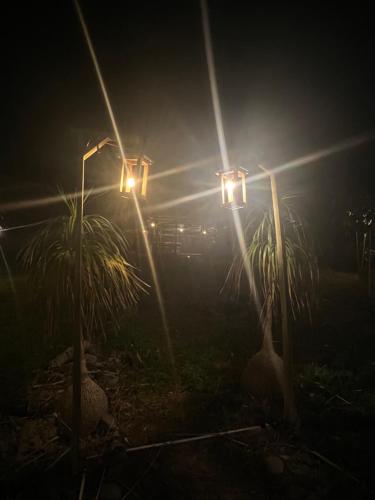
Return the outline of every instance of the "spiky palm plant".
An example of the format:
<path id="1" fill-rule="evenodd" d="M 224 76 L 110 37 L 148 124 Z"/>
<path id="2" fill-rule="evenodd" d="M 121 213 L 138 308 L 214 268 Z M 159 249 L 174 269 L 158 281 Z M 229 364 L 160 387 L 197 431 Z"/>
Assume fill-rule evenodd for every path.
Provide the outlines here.
<path id="1" fill-rule="evenodd" d="M 135 268 L 127 261 L 128 246 L 126 240 L 119 230 L 105 218 L 99 215 L 85 215 L 83 219 L 82 260 L 82 276 L 83 316 L 85 336 L 91 338 L 98 334 L 106 336 L 107 321 L 111 320 L 115 326 L 126 308 L 136 304 L 141 292 L 145 291 L 148 285 L 137 276 Z M 31 239 L 21 253 L 21 258 L 37 297 L 45 302 L 47 310 L 48 332 L 53 333 L 62 317 L 65 316 L 75 302 L 75 291 L 74 282 L 76 255 L 75 233 L 77 214 L 77 200 L 61 195 L 68 210 L 67 215 L 57 217 L 49 220 Z"/>
<path id="2" fill-rule="evenodd" d="M 290 398 L 289 381 L 286 374 L 283 361 L 274 349 L 272 337 L 272 318 L 278 316 L 280 296 L 277 261 L 275 225 L 273 215 L 269 208 L 262 212 L 253 212 L 248 216 L 244 229 L 244 234 L 246 249 L 244 253 L 236 256 L 232 263 L 224 286 L 238 296 L 241 286 L 242 277 L 247 265 L 252 276 L 259 299 L 264 305 L 261 317 L 261 323 L 263 334 L 263 343 L 260 351 L 250 359 L 243 373 L 243 383 L 246 389 L 259 399 L 272 399 L 278 395 L 283 395 L 286 414 L 294 418 L 294 404 Z M 318 280 L 318 266 L 311 240 L 305 230 L 302 220 L 291 206 L 284 201 L 282 207 L 283 233 L 285 252 L 286 279 L 287 293 L 292 314 L 296 318 L 301 315 L 306 315 L 311 321 L 313 308 L 316 303 L 316 296 Z"/>
<path id="3" fill-rule="evenodd" d="M 263 211 L 254 211 L 248 214 L 244 227 L 244 235 L 246 247 L 246 251 L 244 255 L 239 254 L 234 258 L 228 273 L 224 287 L 233 295 L 238 295 L 240 291 L 242 278 L 245 270 L 245 264 L 249 265 L 261 302 L 265 303 L 266 299 L 270 297 L 275 312 L 279 298 L 277 274 L 276 241 L 274 221 L 271 209 L 267 209 Z M 290 205 L 284 202 L 282 206 L 282 212 L 285 252 L 287 287 L 289 302 L 294 319 L 305 314 L 311 321 L 312 311 L 317 301 L 317 288 L 319 276 L 317 261 L 311 239 L 305 229 L 305 225 L 302 219 Z"/>

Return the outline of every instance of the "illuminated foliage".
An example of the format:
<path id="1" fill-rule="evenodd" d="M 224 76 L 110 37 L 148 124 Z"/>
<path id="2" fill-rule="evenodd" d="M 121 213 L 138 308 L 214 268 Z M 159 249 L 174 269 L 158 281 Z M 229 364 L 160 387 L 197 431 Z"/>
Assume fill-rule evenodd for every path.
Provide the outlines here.
<path id="1" fill-rule="evenodd" d="M 88 338 L 98 334 L 106 336 L 106 324 L 109 319 L 117 326 L 124 310 L 138 302 L 140 293 L 145 291 L 148 285 L 137 276 L 135 268 L 127 261 L 128 243 L 117 228 L 104 217 L 97 215 L 85 215 L 83 219 L 82 260 L 82 279 L 83 313 L 85 334 Z M 67 215 L 57 217 L 48 221 L 30 240 L 21 253 L 21 259 L 29 275 L 29 281 L 38 298 L 45 302 L 47 310 L 48 332 L 53 333 L 61 319 L 72 313 L 72 306 L 76 300 L 74 283 L 76 268 L 76 237 L 77 201 L 62 195 L 68 211 Z"/>
<path id="2" fill-rule="evenodd" d="M 271 295 L 273 304 L 277 303 L 279 296 L 277 273 L 276 242 L 274 222 L 271 209 L 262 212 L 256 211 L 249 212 L 244 227 L 244 236 L 246 244 L 246 254 L 235 256 L 226 279 L 225 287 L 231 294 L 238 295 L 241 287 L 241 279 L 245 269 L 245 261 L 249 263 L 250 269 L 263 303 L 267 297 Z M 316 294 L 319 275 L 316 257 L 313 248 L 312 242 L 305 230 L 304 223 L 293 208 L 284 202 L 281 209 L 284 237 L 288 297 L 294 319 L 305 314 L 311 321 L 311 314 L 316 301 Z"/>

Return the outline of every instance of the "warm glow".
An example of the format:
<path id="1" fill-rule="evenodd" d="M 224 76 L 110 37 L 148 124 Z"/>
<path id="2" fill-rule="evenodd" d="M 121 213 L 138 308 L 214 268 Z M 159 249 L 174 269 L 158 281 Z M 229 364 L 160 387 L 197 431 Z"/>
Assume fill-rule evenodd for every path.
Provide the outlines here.
<path id="1" fill-rule="evenodd" d="M 234 187 L 235 187 L 235 183 L 233 181 L 229 180 L 227 182 L 226 180 L 225 186 L 228 192 L 229 191 L 233 191 Z"/>
<path id="2" fill-rule="evenodd" d="M 246 180 L 247 170 L 242 167 L 235 167 L 229 171 L 225 170 L 216 173 L 220 179 L 221 190 L 222 206 L 230 208 L 234 210 L 245 206 L 247 201 L 246 196 Z"/>
<path id="3" fill-rule="evenodd" d="M 137 156 L 129 157 L 123 162 L 121 176 L 120 187 L 120 191 L 125 198 L 129 197 L 130 193 L 136 194 L 142 198 L 143 200 L 146 199 L 147 191 L 148 174 L 152 161 L 145 156 L 141 157 Z"/>
<path id="4" fill-rule="evenodd" d="M 127 187 L 129 188 L 133 188 L 135 185 L 135 179 L 133 177 L 129 177 L 127 180 Z"/>
<path id="5" fill-rule="evenodd" d="M 178 230 L 180 233 L 184 232 L 184 228 L 183 227 L 179 227 Z"/>
<path id="6" fill-rule="evenodd" d="M 153 228 L 157 226 L 156 225 L 155 222 L 151 222 L 150 226 Z"/>
<path id="7" fill-rule="evenodd" d="M 202 232 L 203 235 L 206 235 L 207 233 L 206 229 L 205 231 L 204 229 Z"/>

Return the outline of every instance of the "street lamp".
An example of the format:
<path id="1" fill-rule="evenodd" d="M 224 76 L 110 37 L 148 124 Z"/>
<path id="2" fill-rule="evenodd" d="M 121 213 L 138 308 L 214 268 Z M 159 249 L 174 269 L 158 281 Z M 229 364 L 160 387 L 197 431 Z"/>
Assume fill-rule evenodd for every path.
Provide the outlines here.
<path id="1" fill-rule="evenodd" d="M 76 330 L 73 347 L 73 395 L 72 442 L 73 468 L 77 471 L 79 460 L 79 447 L 81 420 L 81 381 L 82 375 L 81 368 L 82 350 L 81 345 L 83 333 L 82 310 L 82 237 L 84 198 L 85 186 L 85 162 L 101 149 L 107 145 L 109 146 L 118 147 L 116 142 L 108 137 L 101 141 L 88 151 L 82 156 L 81 175 L 81 186 L 80 201 L 77 205 L 78 210 L 76 222 L 76 252 L 77 256 L 76 260 L 75 279 L 75 297 L 74 318 Z"/>
<path id="2" fill-rule="evenodd" d="M 285 370 L 285 375 L 284 386 L 285 392 L 284 413 L 291 421 L 295 421 L 297 417 L 296 413 L 292 380 L 293 375 L 292 370 L 293 365 L 292 358 L 292 349 L 289 332 L 288 323 L 287 296 L 287 270 L 285 244 L 284 239 L 282 222 L 281 221 L 278 190 L 277 186 L 276 175 L 270 170 L 261 165 L 257 165 L 270 179 L 275 230 L 276 244 L 277 276 L 280 293 L 281 325 L 283 346 L 283 359 Z"/>
<path id="3" fill-rule="evenodd" d="M 80 203 L 78 203 L 78 209 L 76 225 L 76 249 L 77 253 L 75 279 L 76 301 L 74 314 L 75 318 L 76 334 L 74 341 L 73 372 L 73 419 L 72 438 L 73 466 L 77 470 L 79 459 L 79 445 L 81 421 L 81 369 L 82 349 L 81 344 L 83 331 L 82 318 L 82 237 L 85 184 L 85 164 L 88 159 L 106 146 L 114 147 L 118 149 L 119 145 L 111 138 L 107 137 L 101 141 L 85 153 L 82 157 Z M 145 199 L 147 188 L 148 169 L 152 162 L 148 157 L 135 157 L 130 154 L 130 158 L 123 161 L 120 183 L 120 192 L 125 196 L 131 193 L 138 194 Z"/>
<path id="4" fill-rule="evenodd" d="M 275 173 L 261 165 L 257 166 L 269 177 L 271 186 L 274 226 L 275 224 L 276 246 L 277 277 L 280 293 L 281 320 L 283 347 L 283 354 L 285 370 L 285 376 L 284 383 L 285 411 L 289 413 L 287 416 L 293 421 L 296 417 L 293 388 L 292 383 L 292 361 L 291 346 L 288 327 L 286 262 L 285 245 L 283 235 L 283 229 L 281 221 L 278 190 Z M 217 172 L 221 182 L 222 206 L 231 208 L 232 210 L 243 207 L 246 203 L 246 179 L 247 171 L 241 167 L 236 169 Z"/>
<path id="5" fill-rule="evenodd" d="M 216 175 L 220 178 L 222 201 L 222 206 L 233 210 L 241 208 L 245 206 L 247 202 L 246 182 L 246 178 L 248 171 L 241 167 L 230 170 L 223 170 L 216 173 Z"/>

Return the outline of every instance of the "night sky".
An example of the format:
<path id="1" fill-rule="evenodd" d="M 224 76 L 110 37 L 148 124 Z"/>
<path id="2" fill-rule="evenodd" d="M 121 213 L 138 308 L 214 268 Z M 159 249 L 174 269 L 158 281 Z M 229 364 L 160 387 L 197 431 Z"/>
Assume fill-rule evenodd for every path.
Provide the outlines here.
<path id="1" fill-rule="evenodd" d="M 353 136 L 374 131 L 374 42 L 372 14 L 364 4 L 319 7 L 317 3 L 295 6 L 248 2 L 212 1 L 208 2 L 218 83 L 228 148 L 240 152 L 241 161 L 250 167 L 258 161 L 274 166 Z M 122 135 L 126 138 L 137 136 L 142 140 L 146 153 L 155 160 L 154 172 L 219 154 L 208 78 L 199 0 L 185 2 L 129 2 L 81 1 L 82 9 L 89 29 Z M 8 25 L 10 29 L 5 45 L 11 63 L 10 124 L 11 138 L 3 147 L 0 194 L 5 201 L 54 193 L 58 184 L 68 191 L 78 185 L 78 159 L 86 142 L 111 132 L 111 125 L 73 3 L 68 1 L 44 3 L 19 3 L 13 10 Z M 289 188 L 298 190 L 310 199 L 329 199 L 373 192 L 375 148 L 371 143 L 354 150 L 337 155 L 286 176 Z M 164 179 L 152 191 L 153 201 L 163 201 L 215 186 L 214 170 L 222 168 L 219 159 L 216 164 L 210 164 L 182 175 Z"/>

